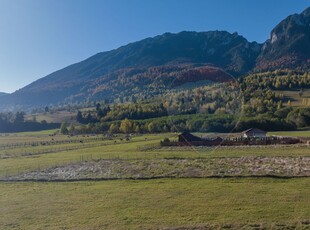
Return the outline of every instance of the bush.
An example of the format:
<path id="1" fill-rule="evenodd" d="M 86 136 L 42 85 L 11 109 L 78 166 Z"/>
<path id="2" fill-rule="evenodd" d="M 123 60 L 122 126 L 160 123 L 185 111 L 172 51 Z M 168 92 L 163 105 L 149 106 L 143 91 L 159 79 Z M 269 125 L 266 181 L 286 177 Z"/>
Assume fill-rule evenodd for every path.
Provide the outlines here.
<path id="1" fill-rule="evenodd" d="M 170 139 L 168 138 L 164 138 L 163 142 L 165 143 L 169 143 L 170 141 Z"/>

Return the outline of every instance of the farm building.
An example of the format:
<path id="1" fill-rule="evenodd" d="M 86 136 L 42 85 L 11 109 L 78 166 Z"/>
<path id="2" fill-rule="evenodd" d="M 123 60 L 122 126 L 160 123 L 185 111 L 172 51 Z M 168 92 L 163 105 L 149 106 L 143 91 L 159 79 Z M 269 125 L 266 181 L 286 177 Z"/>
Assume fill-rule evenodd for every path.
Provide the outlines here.
<path id="1" fill-rule="evenodd" d="M 188 132 L 183 132 L 182 134 L 178 135 L 178 141 L 181 142 L 193 142 L 202 141 L 202 138 L 198 137 L 193 135 Z"/>
<path id="2" fill-rule="evenodd" d="M 253 137 L 256 138 L 262 138 L 266 137 L 266 132 L 262 130 L 256 128 L 253 128 L 246 130 L 242 132 L 242 137 L 247 138 Z"/>
<path id="3" fill-rule="evenodd" d="M 255 128 L 254 128 L 243 131 L 242 133 L 242 137 L 227 138 L 217 137 L 213 138 L 205 137 L 199 137 L 192 134 L 188 132 L 184 132 L 178 136 L 178 141 L 161 142 L 161 146 L 232 146 L 255 145 L 264 145 L 287 144 L 294 144 L 301 143 L 301 140 L 298 138 L 287 137 L 267 136 L 265 131 Z"/>
<path id="4" fill-rule="evenodd" d="M 212 146 L 219 145 L 221 144 L 223 140 L 221 137 L 217 137 L 213 139 L 207 138 L 201 138 L 191 134 L 192 133 L 186 132 L 184 132 L 178 136 L 178 141 L 182 143 L 186 143 L 196 145 Z"/>

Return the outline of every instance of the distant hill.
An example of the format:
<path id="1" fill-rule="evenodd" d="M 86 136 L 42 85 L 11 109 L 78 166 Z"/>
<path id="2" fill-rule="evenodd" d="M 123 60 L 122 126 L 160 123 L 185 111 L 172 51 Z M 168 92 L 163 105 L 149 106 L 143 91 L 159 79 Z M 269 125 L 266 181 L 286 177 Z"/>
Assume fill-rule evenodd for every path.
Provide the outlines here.
<path id="1" fill-rule="evenodd" d="M 41 106 L 58 103 L 91 100 L 129 96 L 133 94 L 150 93 L 155 94 L 164 89 L 176 87 L 189 82 L 206 81 L 221 82 L 250 72 L 281 68 L 308 68 L 310 64 L 310 43 L 309 16 L 310 7 L 300 14 L 291 15 L 277 25 L 271 32 L 271 38 L 261 45 L 255 42 L 249 42 L 243 37 L 237 34 L 224 31 L 194 32 L 167 33 L 154 37 L 135 42 L 111 51 L 99 53 L 85 60 L 52 73 L 9 95 L 1 98 L 0 103 L 3 107 L 8 106 Z"/>

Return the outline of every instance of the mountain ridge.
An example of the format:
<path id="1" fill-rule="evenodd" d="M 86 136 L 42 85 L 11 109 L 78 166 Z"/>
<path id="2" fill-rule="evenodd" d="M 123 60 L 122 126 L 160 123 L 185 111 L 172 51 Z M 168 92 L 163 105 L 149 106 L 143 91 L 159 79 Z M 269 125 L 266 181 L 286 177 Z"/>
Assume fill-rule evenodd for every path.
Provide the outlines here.
<path id="1" fill-rule="evenodd" d="M 105 79 L 104 84 L 109 84 L 115 79 L 119 78 L 120 72 L 126 72 L 131 68 L 131 72 L 144 71 L 148 73 L 148 68 L 164 66 L 171 66 L 171 69 L 179 68 L 178 66 L 188 66 L 188 71 L 196 65 L 212 68 L 220 68 L 223 76 L 229 74 L 236 75 L 248 72 L 254 65 L 253 57 L 256 57 L 260 49 L 260 45 L 254 42 L 249 42 L 243 37 L 236 33 L 232 34 L 225 31 L 210 31 L 208 32 L 181 32 L 176 34 L 168 33 L 151 38 L 147 38 L 127 45 L 111 51 L 99 53 L 83 61 L 66 67 L 44 77 L 15 92 L 6 99 L 9 104 L 40 105 L 55 103 L 66 100 L 70 102 L 70 98 L 85 98 L 87 92 L 83 92 L 83 97 L 79 97 L 73 96 L 80 94 L 86 83 L 90 84 L 98 79 Z M 164 72 L 156 72 L 148 76 L 150 80 L 158 77 L 155 75 L 169 74 L 164 67 Z M 126 76 L 129 78 L 141 77 L 134 73 Z M 212 80 L 206 76 L 206 79 L 199 78 L 199 80 Z M 195 81 L 192 77 L 190 81 Z"/>
<path id="2" fill-rule="evenodd" d="M 128 44 L 112 50 L 98 53 L 80 62 L 68 66 L 39 79 L 17 91 L 0 99 L 3 105 L 18 106 L 39 106 L 64 102 L 104 99 L 111 94 L 116 97 L 122 95 L 124 91 L 132 93 L 127 87 L 140 88 L 144 90 L 143 86 L 150 86 L 154 85 L 160 88 L 165 85 L 174 86 L 177 79 L 182 83 L 206 80 L 217 82 L 221 79 L 225 81 L 230 77 L 235 77 L 255 71 L 257 72 L 282 68 L 310 68 L 310 6 L 300 14 L 290 15 L 279 23 L 270 33 L 270 38 L 264 43 L 251 42 L 236 33 L 230 33 L 226 31 L 210 31 L 204 32 L 184 31 L 177 33 L 167 33 Z M 203 68 L 202 73 L 196 78 L 190 74 L 198 73 L 196 68 Z M 181 76 L 183 72 L 192 73 Z M 167 77 L 174 75 L 174 79 Z M 179 75 L 176 70 L 181 71 Z"/>

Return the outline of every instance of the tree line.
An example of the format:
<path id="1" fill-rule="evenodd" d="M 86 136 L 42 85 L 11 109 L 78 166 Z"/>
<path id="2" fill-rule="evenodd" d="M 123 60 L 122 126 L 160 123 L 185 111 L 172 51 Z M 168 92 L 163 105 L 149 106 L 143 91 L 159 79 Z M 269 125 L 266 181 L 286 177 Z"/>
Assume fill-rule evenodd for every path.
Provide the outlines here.
<path id="1" fill-rule="evenodd" d="M 47 123 L 46 121 L 38 122 L 36 120 L 28 121 L 25 120 L 25 113 L 23 112 L 17 112 L 15 113 L 9 112 L 5 113 L 0 113 L 0 132 L 16 132 L 33 131 L 37 131 L 42 130 L 59 128 L 61 124 L 55 123 Z"/>

